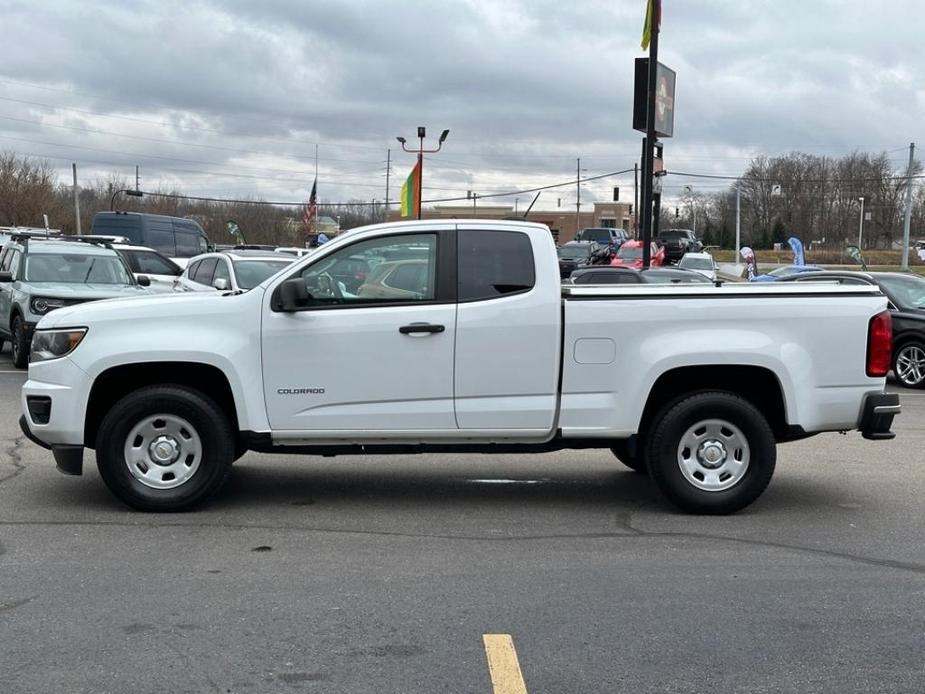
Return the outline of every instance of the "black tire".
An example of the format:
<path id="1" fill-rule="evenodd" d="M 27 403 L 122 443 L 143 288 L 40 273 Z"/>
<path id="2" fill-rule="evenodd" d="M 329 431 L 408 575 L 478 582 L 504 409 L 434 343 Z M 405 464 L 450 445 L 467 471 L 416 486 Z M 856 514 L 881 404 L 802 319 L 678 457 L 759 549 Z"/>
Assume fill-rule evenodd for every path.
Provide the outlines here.
<path id="1" fill-rule="evenodd" d="M 767 420 L 751 403 L 729 392 L 703 392 L 686 396 L 670 404 L 656 416 L 647 443 L 647 456 L 649 473 L 659 489 L 672 504 L 689 513 L 716 515 L 733 513 L 747 507 L 763 493 L 772 478 L 776 462 L 776 441 Z M 682 441 L 699 440 L 697 428 L 702 424 L 703 457 L 692 447 L 682 449 Z M 747 448 L 747 464 L 734 469 L 736 457 L 744 462 Z M 697 485 L 713 485 L 715 489 L 704 489 Z M 717 455 L 712 468 L 708 458 Z M 718 433 L 710 435 L 707 425 Z M 690 464 L 682 466 L 682 456 Z"/>
<path id="2" fill-rule="evenodd" d="M 614 456 L 627 467 L 635 472 L 642 474 L 648 474 L 648 467 L 644 456 L 640 451 L 638 446 L 628 440 L 621 440 L 614 443 L 610 449 Z"/>
<path id="3" fill-rule="evenodd" d="M 122 398 L 106 414 L 99 428 L 96 440 L 96 455 L 99 472 L 112 493 L 130 507 L 144 511 L 170 512 L 191 510 L 218 492 L 227 478 L 235 451 L 235 435 L 224 412 L 213 400 L 199 391 L 176 385 L 144 387 Z M 140 433 L 133 438 L 141 445 L 138 461 L 130 469 L 125 449 L 132 431 L 146 420 L 154 420 L 146 431 L 161 429 L 168 434 L 160 434 L 158 440 L 170 435 L 169 426 L 179 427 L 179 433 L 171 439 L 179 444 L 176 462 L 185 459 L 175 469 L 153 464 L 153 454 L 142 453 L 155 445 L 155 440 L 146 449 L 143 445 L 147 438 Z M 151 488 L 156 483 L 164 485 L 177 484 L 170 488 Z M 173 469 L 179 470 L 172 480 L 167 479 Z M 188 452 L 198 444 L 198 454 Z M 166 420 L 156 419 L 161 414 Z M 191 440 L 190 449 L 184 448 Z"/>
<path id="4" fill-rule="evenodd" d="M 16 315 L 13 320 L 11 328 L 11 353 L 13 365 L 17 368 L 24 369 L 28 367 L 30 345 L 26 337 L 25 327 L 21 316 Z"/>
<path id="5" fill-rule="evenodd" d="M 925 358 L 925 344 L 917 341 L 910 341 L 904 343 L 897 348 L 892 358 L 892 368 L 897 381 L 903 386 L 911 388 L 925 388 L 925 367 L 922 362 Z M 900 358 L 904 359 L 905 364 L 899 364 Z M 913 366 L 910 362 L 914 362 L 917 366 Z"/>

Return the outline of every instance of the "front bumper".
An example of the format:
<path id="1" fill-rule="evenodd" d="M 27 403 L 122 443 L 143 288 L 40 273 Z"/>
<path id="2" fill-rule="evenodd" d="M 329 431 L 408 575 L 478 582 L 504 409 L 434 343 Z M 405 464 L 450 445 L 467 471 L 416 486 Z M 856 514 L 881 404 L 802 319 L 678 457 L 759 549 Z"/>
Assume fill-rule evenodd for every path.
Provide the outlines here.
<path id="1" fill-rule="evenodd" d="M 890 430 L 894 416 L 901 412 L 901 407 L 899 395 L 894 393 L 873 393 L 867 395 L 864 400 L 858 425 L 863 437 L 870 440 L 887 440 L 895 438 L 895 433 Z"/>
<path id="2" fill-rule="evenodd" d="M 20 417 L 19 422 L 22 432 L 29 440 L 43 448 L 52 451 L 58 470 L 67 475 L 82 475 L 83 446 L 71 445 L 49 445 L 36 437 L 31 430 L 25 414 Z"/>

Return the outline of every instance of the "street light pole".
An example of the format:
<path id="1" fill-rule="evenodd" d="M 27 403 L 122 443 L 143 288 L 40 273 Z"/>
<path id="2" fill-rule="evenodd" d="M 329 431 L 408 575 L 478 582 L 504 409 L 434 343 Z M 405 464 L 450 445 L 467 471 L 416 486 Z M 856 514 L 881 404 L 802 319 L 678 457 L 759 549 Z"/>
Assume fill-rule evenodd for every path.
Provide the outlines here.
<path id="1" fill-rule="evenodd" d="M 417 219 L 421 219 L 421 202 L 423 187 L 423 153 L 436 153 L 440 151 L 449 133 L 449 129 L 443 130 L 438 141 L 438 145 L 436 149 L 424 150 L 423 142 L 426 136 L 426 130 L 424 126 L 418 126 L 417 131 L 417 136 L 419 139 L 419 147 L 416 152 L 417 156 L 417 165 L 419 173 L 419 188 L 415 213 Z M 415 150 L 408 149 L 406 145 L 406 139 L 400 136 L 396 138 L 401 145 L 404 152 L 415 153 Z"/>
<path id="2" fill-rule="evenodd" d="M 139 190 L 129 189 L 120 189 L 115 191 L 112 195 L 110 205 L 110 211 L 114 211 L 114 205 L 115 199 L 120 193 L 124 193 L 127 195 L 135 197 L 143 197 L 143 192 Z"/>
<path id="3" fill-rule="evenodd" d="M 862 195 L 860 198 L 859 196 L 860 206 L 860 216 L 859 227 L 858 246 L 859 250 L 862 249 L 862 237 L 863 231 L 864 211 L 864 207 L 865 199 Z"/>

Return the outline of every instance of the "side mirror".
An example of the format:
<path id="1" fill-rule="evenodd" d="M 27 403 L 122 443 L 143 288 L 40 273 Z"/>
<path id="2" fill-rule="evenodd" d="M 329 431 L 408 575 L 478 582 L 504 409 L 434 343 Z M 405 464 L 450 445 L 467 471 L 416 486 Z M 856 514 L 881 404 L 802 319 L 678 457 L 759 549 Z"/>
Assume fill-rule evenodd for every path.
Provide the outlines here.
<path id="1" fill-rule="evenodd" d="M 5 283 L 13 282 L 14 281 L 12 273 L 9 271 L 0 271 L 0 282 Z"/>
<path id="2" fill-rule="evenodd" d="M 300 277 L 285 280 L 279 287 L 278 292 L 278 309 L 284 312 L 293 312 L 308 306 L 312 298 L 312 296 L 306 287 L 304 280 Z"/>
<path id="3" fill-rule="evenodd" d="M 222 291 L 226 291 L 229 287 L 229 283 L 227 279 L 223 278 L 217 278 L 213 280 L 212 286 L 217 290 Z"/>
<path id="4" fill-rule="evenodd" d="M 137 284 L 143 287 L 149 287 L 151 284 L 151 280 L 149 276 L 144 275 L 140 275 L 136 278 Z"/>

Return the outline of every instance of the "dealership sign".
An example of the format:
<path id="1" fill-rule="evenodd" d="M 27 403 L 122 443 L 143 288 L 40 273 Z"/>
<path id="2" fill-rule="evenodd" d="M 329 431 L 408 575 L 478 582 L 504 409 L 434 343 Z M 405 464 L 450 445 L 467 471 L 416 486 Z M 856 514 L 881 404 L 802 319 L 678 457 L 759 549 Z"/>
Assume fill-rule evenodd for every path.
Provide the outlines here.
<path id="1" fill-rule="evenodd" d="M 673 137 L 675 100 L 676 73 L 661 63 L 657 63 L 656 74 L 656 91 L 655 130 L 657 137 Z M 635 63 L 633 129 L 646 133 L 648 70 L 649 58 L 636 58 Z"/>

